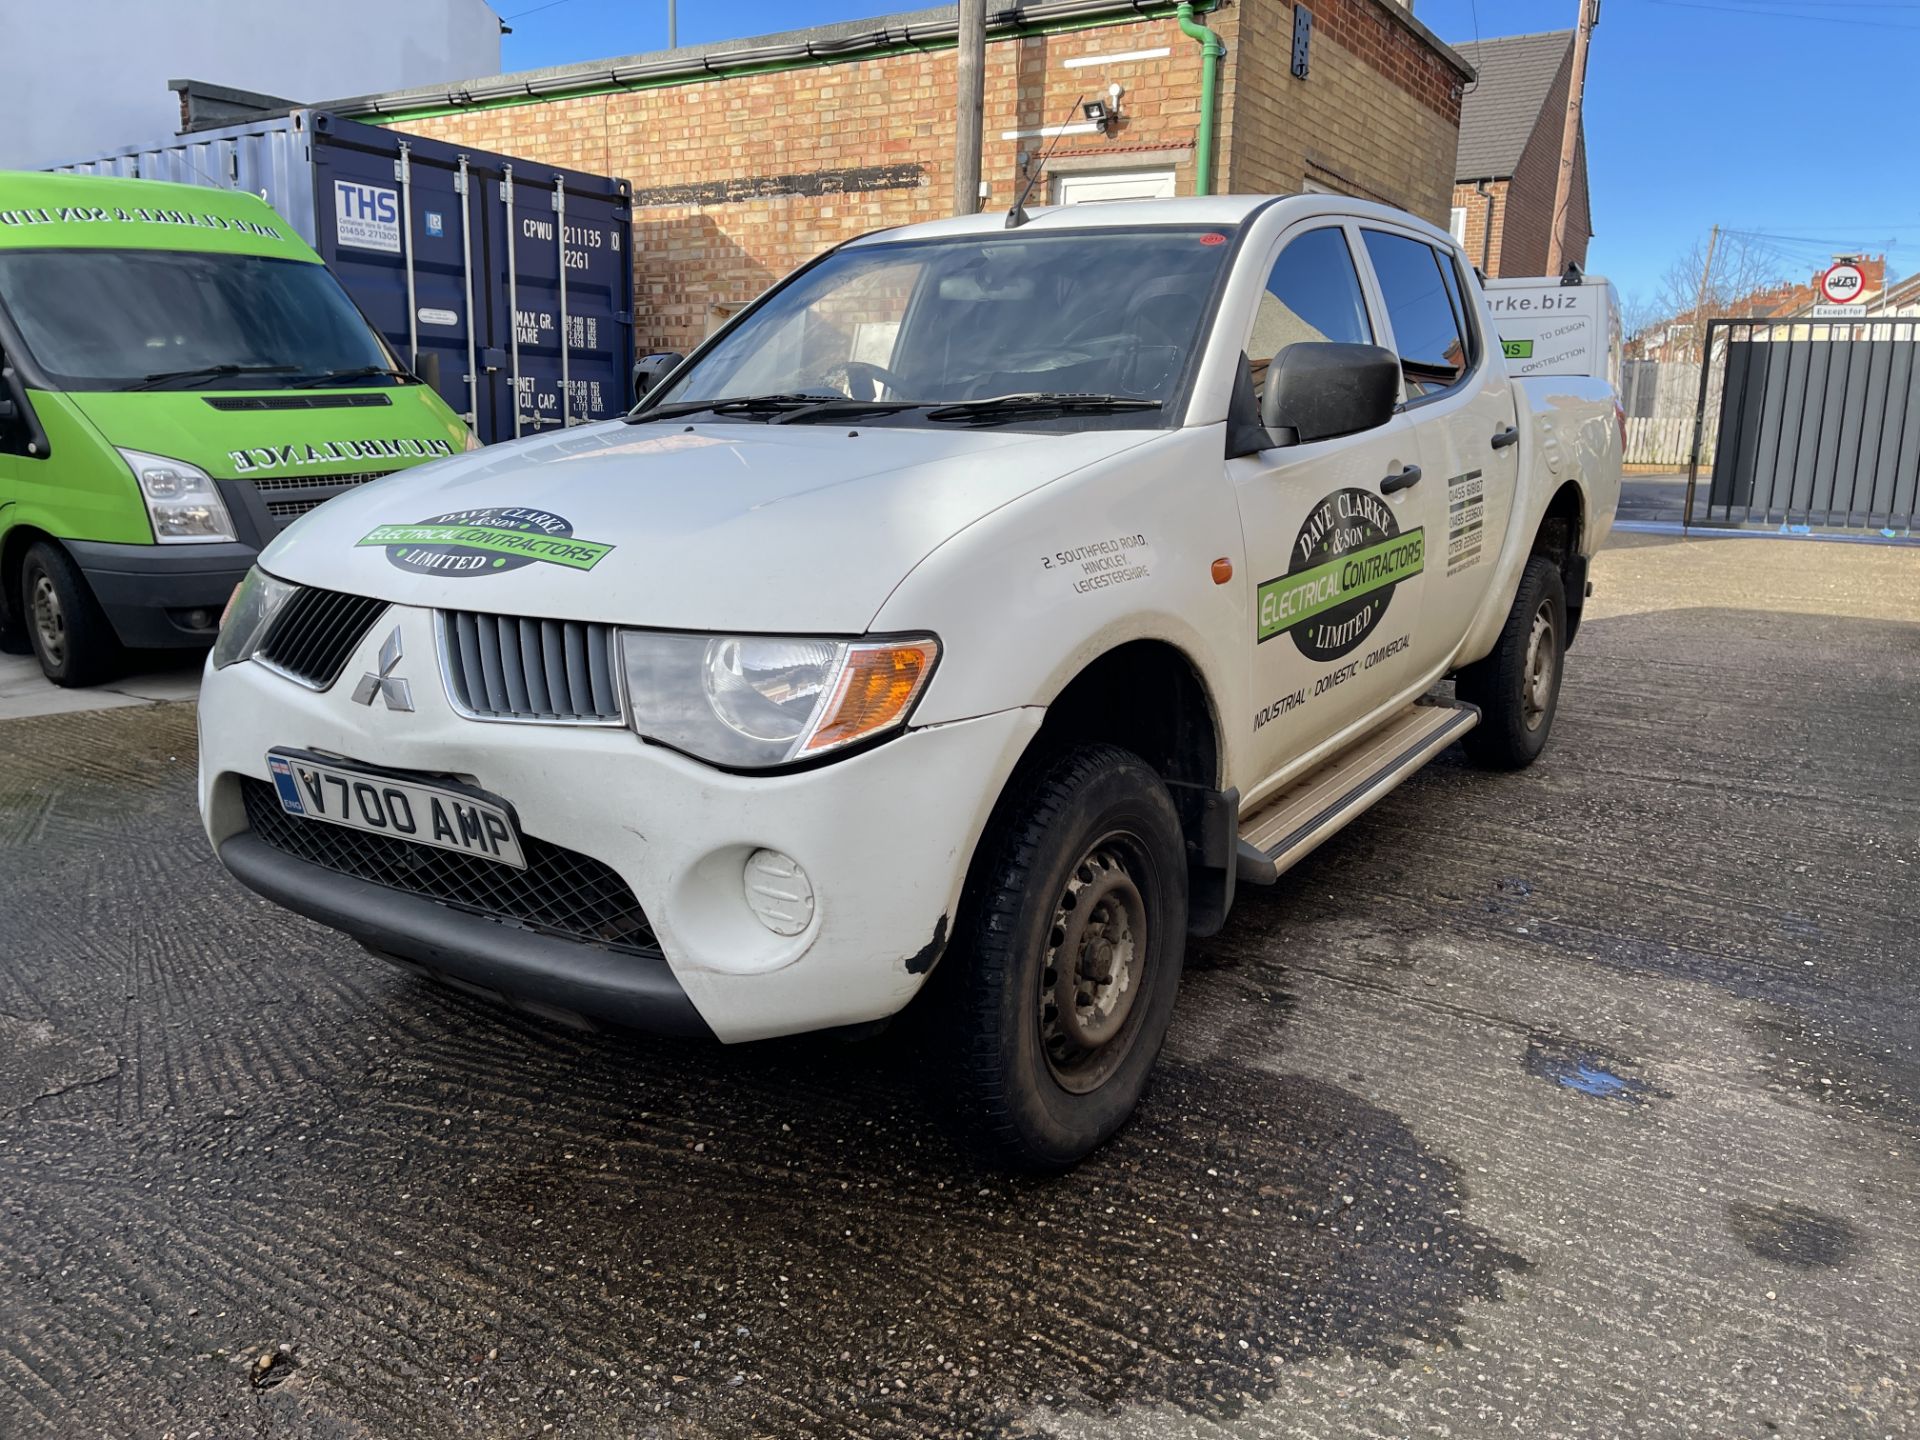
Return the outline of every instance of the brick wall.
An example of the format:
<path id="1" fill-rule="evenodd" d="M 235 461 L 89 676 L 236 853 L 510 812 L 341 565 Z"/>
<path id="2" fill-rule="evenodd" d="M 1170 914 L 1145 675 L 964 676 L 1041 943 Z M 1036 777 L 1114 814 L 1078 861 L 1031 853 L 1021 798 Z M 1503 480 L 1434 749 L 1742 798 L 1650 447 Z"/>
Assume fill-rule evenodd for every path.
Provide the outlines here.
<path id="1" fill-rule="evenodd" d="M 1465 210 L 1465 231 L 1462 243 L 1472 263 L 1482 268 L 1488 276 L 1500 275 L 1499 263 L 1504 227 L 1504 218 L 1509 182 L 1504 180 L 1486 182 L 1486 195 L 1482 195 L 1472 184 L 1456 184 L 1453 189 L 1451 205 Z"/>
<path id="2" fill-rule="evenodd" d="M 1309 185 L 1398 205 L 1444 226 L 1458 137 L 1462 76 L 1390 10 L 1388 0 L 1307 0 L 1313 17 L 1308 78 L 1290 74 L 1294 5 L 1275 0 L 1233 6 L 1223 17 L 1233 48 L 1229 182 L 1233 190 L 1247 192 L 1299 191 Z"/>
<path id="3" fill-rule="evenodd" d="M 640 349 L 689 350 L 727 313 L 818 252 L 855 234 L 950 214 L 954 51 L 946 48 L 404 120 L 402 129 L 571 168 L 628 177 L 635 189 L 636 342 Z M 1249 0 L 1208 17 L 1230 45 L 1223 83 L 1215 189 L 1298 191 L 1306 183 L 1401 204 L 1444 223 L 1458 127 L 1457 74 L 1380 0 L 1315 0 L 1312 76 L 1303 82 L 1288 74 L 1292 5 Z M 1048 139 L 1002 135 L 1080 119 L 1075 102 L 1123 85 L 1122 121 L 1112 134 L 1064 136 L 1048 168 L 1055 174 L 1110 167 L 1173 168 L 1178 194 L 1192 193 L 1201 72 L 1199 49 L 1167 18 L 989 41 L 982 174 L 991 191 L 984 207 L 1004 210 L 1021 184 L 1021 154 L 1037 158 Z M 1064 61 L 1162 48 L 1166 57 L 1065 68 Z M 1034 199 L 1049 198 L 1043 178 Z"/>

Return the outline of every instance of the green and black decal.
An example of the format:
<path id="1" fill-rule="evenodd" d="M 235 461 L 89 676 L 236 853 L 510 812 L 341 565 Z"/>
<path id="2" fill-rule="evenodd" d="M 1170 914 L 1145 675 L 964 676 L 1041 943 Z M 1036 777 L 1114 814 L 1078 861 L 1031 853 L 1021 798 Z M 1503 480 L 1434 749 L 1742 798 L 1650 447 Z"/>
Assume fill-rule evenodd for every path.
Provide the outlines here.
<path id="1" fill-rule="evenodd" d="M 1401 534 L 1390 506 L 1377 495 L 1358 489 L 1344 489 L 1324 498 L 1308 516 L 1294 544 L 1288 574 L 1262 583 L 1258 591 L 1257 641 L 1262 642 L 1288 634 L 1302 654 L 1313 660 L 1333 659 L 1357 647 L 1381 621 L 1397 585 L 1421 573 L 1424 567 L 1424 532 L 1420 527 Z"/>
<path id="2" fill-rule="evenodd" d="M 1502 346 L 1504 357 L 1510 360 L 1531 358 L 1534 350 L 1534 342 L 1530 339 L 1524 340 L 1502 340 Z"/>
<path id="3" fill-rule="evenodd" d="M 614 546 L 575 538 L 570 521 L 549 511 L 516 507 L 490 507 L 439 515 L 417 523 L 381 525 L 357 542 L 357 547 L 382 546 L 397 567 L 421 573 L 459 576 L 498 573 L 540 561 L 583 571 L 592 569 Z"/>

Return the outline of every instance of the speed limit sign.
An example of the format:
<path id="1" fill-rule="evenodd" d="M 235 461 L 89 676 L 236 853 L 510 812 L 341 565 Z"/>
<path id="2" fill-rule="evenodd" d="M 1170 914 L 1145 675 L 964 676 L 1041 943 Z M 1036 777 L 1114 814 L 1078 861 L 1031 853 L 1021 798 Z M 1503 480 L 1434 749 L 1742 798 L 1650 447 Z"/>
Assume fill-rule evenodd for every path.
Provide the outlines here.
<path id="1" fill-rule="evenodd" d="M 1822 294 L 1829 304 L 1842 305 L 1858 302 L 1864 296 L 1864 277 L 1860 268 L 1854 264 L 1843 262 L 1835 264 L 1824 273 L 1820 282 Z"/>

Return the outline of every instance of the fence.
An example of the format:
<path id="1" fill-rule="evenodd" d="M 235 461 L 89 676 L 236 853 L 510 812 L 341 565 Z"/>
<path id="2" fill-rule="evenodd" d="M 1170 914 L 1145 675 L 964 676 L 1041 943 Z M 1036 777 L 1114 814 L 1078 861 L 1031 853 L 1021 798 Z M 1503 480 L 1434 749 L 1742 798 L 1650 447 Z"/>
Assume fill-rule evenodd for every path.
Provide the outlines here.
<path id="1" fill-rule="evenodd" d="M 1630 360 L 1623 363 L 1622 403 L 1626 416 L 1625 462 L 1630 465 L 1659 466 L 1678 471 L 1686 467 L 1691 460 L 1698 393 L 1699 369 L 1697 362 Z M 1703 461 L 1710 461 L 1716 426 L 1707 427 Z M 1717 418 L 1718 391 L 1708 397 Z"/>
<path id="2" fill-rule="evenodd" d="M 1706 362 L 1699 376 L 1696 403 L 1704 413 L 1700 444 L 1715 436 L 1715 450 L 1702 454 L 1689 487 L 1689 524 L 1867 532 L 1892 539 L 1914 536 L 1920 504 L 1920 319 L 1822 323 L 1715 319 L 1708 324 Z"/>

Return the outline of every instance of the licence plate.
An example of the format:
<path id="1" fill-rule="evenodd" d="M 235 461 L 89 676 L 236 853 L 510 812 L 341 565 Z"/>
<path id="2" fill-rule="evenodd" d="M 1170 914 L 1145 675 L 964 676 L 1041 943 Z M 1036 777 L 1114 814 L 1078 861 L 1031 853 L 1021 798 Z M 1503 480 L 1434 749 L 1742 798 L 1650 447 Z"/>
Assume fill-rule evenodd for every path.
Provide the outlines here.
<path id="1" fill-rule="evenodd" d="M 526 864 L 513 816 L 504 808 L 470 792 L 322 762 L 304 756 L 269 751 L 266 762 L 281 805 L 288 814 L 485 858 L 525 870 Z"/>

